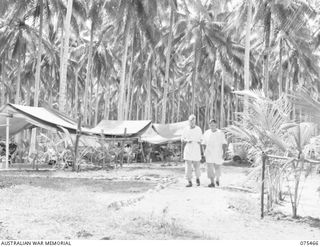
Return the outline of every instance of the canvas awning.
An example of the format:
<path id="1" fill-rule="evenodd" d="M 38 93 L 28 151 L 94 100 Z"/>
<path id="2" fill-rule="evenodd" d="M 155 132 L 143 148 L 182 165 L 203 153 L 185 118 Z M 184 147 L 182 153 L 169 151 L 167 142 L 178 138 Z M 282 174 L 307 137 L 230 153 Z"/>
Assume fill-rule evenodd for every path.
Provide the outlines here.
<path id="1" fill-rule="evenodd" d="M 67 117 L 60 114 L 53 110 L 49 110 L 42 107 L 35 107 L 19 105 L 9 103 L 0 109 L 0 112 L 12 114 L 12 118 L 10 118 L 10 125 L 9 129 L 10 131 L 9 135 L 11 136 L 16 134 L 25 129 L 34 127 L 38 127 L 50 130 L 52 131 L 61 130 L 61 127 L 65 128 L 71 133 L 75 133 L 77 128 L 77 123 Z M 6 116 L 0 116 L 0 138 L 4 138 L 6 135 Z M 83 131 L 87 131 L 87 129 L 83 129 Z"/>
<path id="2" fill-rule="evenodd" d="M 140 137 L 151 125 L 151 121 L 149 120 L 128 120 L 124 121 L 112 120 L 103 120 L 95 127 L 93 128 L 88 131 L 92 134 L 101 135 L 101 134 L 106 137 L 120 138 L 122 137 L 131 138 Z M 126 135 L 125 133 L 126 130 Z"/>
<path id="3" fill-rule="evenodd" d="M 151 128 L 150 128 L 142 135 L 141 140 L 145 142 L 147 142 L 151 144 L 164 144 L 166 143 L 180 141 L 183 130 L 188 126 L 188 121 L 182 121 L 184 122 L 180 122 L 169 124 L 153 124 Z"/>

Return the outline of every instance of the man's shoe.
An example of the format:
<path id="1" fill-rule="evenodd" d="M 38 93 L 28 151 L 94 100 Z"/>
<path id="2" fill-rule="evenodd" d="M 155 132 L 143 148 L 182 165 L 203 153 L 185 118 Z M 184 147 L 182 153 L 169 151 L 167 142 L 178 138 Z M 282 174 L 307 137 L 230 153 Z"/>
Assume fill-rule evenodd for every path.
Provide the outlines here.
<path id="1" fill-rule="evenodd" d="M 208 186 L 208 187 L 212 187 L 210 188 L 215 187 L 215 184 L 214 183 L 210 183 Z"/>
<path id="2" fill-rule="evenodd" d="M 200 179 L 196 179 L 197 186 L 200 186 Z"/>
<path id="3" fill-rule="evenodd" d="M 220 185 L 218 180 L 217 182 L 216 180 L 216 185 L 219 186 Z"/>
<path id="4" fill-rule="evenodd" d="M 192 182 L 190 180 L 186 186 L 187 187 L 192 187 Z"/>

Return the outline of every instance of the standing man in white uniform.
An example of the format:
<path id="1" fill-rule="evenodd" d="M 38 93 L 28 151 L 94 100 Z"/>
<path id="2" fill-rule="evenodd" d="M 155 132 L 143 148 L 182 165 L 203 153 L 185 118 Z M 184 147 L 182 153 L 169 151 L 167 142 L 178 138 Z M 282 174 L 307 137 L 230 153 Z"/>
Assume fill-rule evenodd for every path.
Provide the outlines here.
<path id="1" fill-rule="evenodd" d="M 209 122 L 210 129 L 205 132 L 203 138 L 203 144 L 205 147 L 205 155 L 207 166 L 207 175 L 211 182 L 207 187 L 215 187 L 215 181 L 217 186 L 220 186 L 221 167 L 224 160 L 226 154 L 227 142 L 224 134 L 221 130 L 217 129 L 217 125 L 215 120 L 211 119 Z"/>
<path id="2" fill-rule="evenodd" d="M 201 153 L 202 131 L 200 127 L 196 126 L 196 119 L 195 115 L 190 115 L 188 121 L 189 119 L 189 126 L 184 129 L 181 139 L 182 143 L 185 143 L 184 152 L 183 156 L 186 163 L 185 170 L 186 178 L 188 182 L 189 183 L 185 186 L 188 187 L 192 187 L 192 165 L 195 171 L 196 179 L 197 186 L 200 186 L 200 167 Z"/>

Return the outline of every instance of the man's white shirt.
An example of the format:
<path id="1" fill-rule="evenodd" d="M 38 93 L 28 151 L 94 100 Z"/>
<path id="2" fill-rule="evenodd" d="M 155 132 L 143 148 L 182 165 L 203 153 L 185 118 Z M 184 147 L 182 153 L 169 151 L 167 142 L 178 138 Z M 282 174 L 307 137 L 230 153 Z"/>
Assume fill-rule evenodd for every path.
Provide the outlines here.
<path id="1" fill-rule="evenodd" d="M 224 134 L 222 131 L 218 129 L 214 132 L 210 129 L 206 131 L 205 132 L 203 136 L 203 144 L 206 145 L 205 155 L 207 164 L 208 163 L 212 163 L 221 165 L 224 162 L 223 157 L 223 144 L 227 144 L 227 142 Z"/>
<path id="2" fill-rule="evenodd" d="M 201 148 L 199 143 L 203 142 L 202 141 L 202 131 L 200 127 L 196 126 L 193 129 L 189 126 L 184 129 L 181 139 L 183 142 L 187 142 L 185 146 L 184 151 L 184 160 L 195 161 L 200 161 L 201 159 Z M 191 143 L 187 143 L 190 141 L 191 141 Z"/>

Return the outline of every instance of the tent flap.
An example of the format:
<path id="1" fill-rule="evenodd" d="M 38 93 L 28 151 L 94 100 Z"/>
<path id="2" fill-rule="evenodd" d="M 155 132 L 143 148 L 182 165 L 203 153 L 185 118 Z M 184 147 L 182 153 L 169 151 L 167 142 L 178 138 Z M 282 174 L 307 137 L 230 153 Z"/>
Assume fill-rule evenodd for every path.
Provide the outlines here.
<path id="1" fill-rule="evenodd" d="M 182 122 L 175 123 L 169 124 L 153 124 L 151 129 L 150 127 L 143 135 L 142 134 L 141 140 L 145 142 L 147 142 L 151 144 L 164 144 L 166 143 L 180 141 L 183 130 L 188 126 L 188 121 L 184 121 Z"/>

